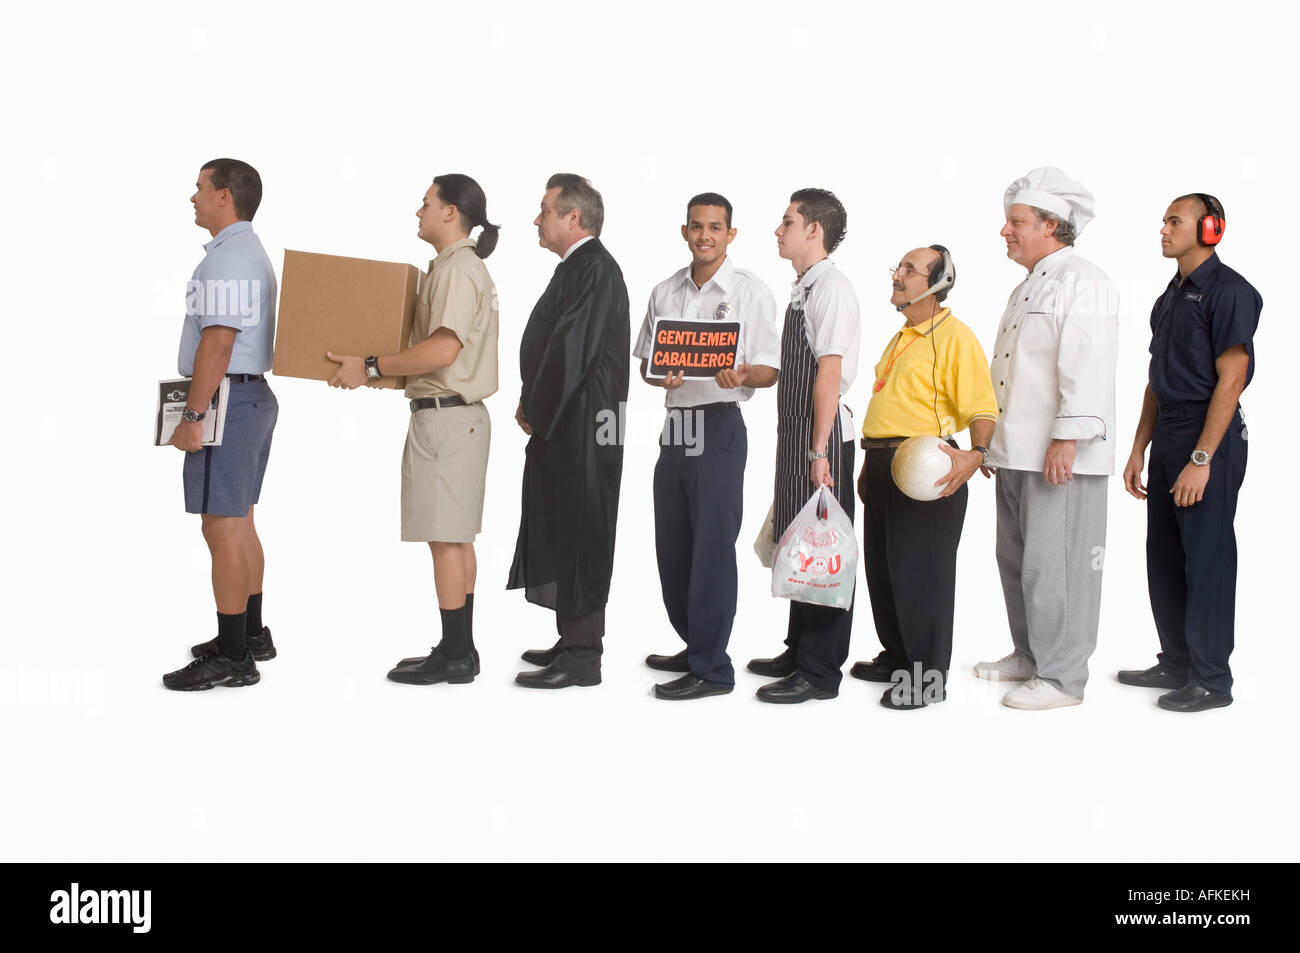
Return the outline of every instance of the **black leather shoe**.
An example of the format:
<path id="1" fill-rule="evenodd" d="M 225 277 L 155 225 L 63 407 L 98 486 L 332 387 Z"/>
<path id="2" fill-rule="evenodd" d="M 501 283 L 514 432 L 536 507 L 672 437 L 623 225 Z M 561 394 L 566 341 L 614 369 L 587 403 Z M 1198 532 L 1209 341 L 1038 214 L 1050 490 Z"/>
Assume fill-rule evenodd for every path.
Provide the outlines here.
<path id="1" fill-rule="evenodd" d="M 757 689 L 756 696 L 762 701 L 780 704 L 795 704 L 814 699 L 834 699 L 838 693 L 820 689 L 810 683 L 799 674 L 796 673 Z"/>
<path id="2" fill-rule="evenodd" d="M 406 668 L 424 663 L 428 656 L 403 658 L 394 668 Z M 475 676 L 479 675 L 481 670 L 479 653 L 477 649 L 471 649 L 471 654 L 474 663 L 473 672 Z"/>
<path id="3" fill-rule="evenodd" d="M 686 673 L 690 672 L 686 651 L 684 650 L 674 655 L 660 655 L 652 654 L 646 657 L 645 664 L 652 669 L 668 672 Z"/>
<path id="4" fill-rule="evenodd" d="M 680 678 L 654 686 L 654 697 L 665 700 L 688 700 L 729 693 L 733 691 L 734 685 L 706 681 L 691 674 L 687 674 Z"/>
<path id="5" fill-rule="evenodd" d="M 548 667 L 558 658 L 562 650 L 561 644 L 558 640 L 555 644 L 546 650 L 537 650 L 533 649 L 527 650 L 521 654 L 521 659 L 530 664 L 542 667 Z"/>
<path id="6" fill-rule="evenodd" d="M 260 635 L 246 636 L 246 646 L 255 661 L 265 661 L 276 658 L 277 651 L 273 643 L 269 627 L 264 626 Z M 191 651 L 194 658 L 199 658 L 205 655 L 219 653 L 216 638 L 205 642 L 192 646 Z"/>
<path id="7" fill-rule="evenodd" d="M 890 710 L 914 710 L 940 703 L 946 699 L 946 689 L 939 689 L 939 697 L 928 697 L 934 694 L 928 687 L 924 687 L 918 692 L 907 687 L 895 686 L 885 691 L 880 698 L 880 705 Z"/>
<path id="8" fill-rule="evenodd" d="M 472 656 L 456 660 L 449 660 L 435 647 L 424 660 L 418 664 L 406 667 L 397 667 L 388 672 L 387 677 L 393 681 L 406 684 L 429 685 L 445 681 L 454 684 L 463 684 L 473 682 L 475 675 L 475 662 Z"/>
<path id="9" fill-rule="evenodd" d="M 196 691 L 207 690 L 217 686 L 234 687 L 243 687 L 255 684 L 261 679 L 250 651 L 243 660 L 233 660 L 214 652 L 197 658 L 184 668 L 164 675 L 162 680 L 165 688 L 182 691 Z"/>
<path id="10" fill-rule="evenodd" d="M 778 678 L 785 678 L 794 674 L 796 670 L 795 652 L 788 648 L 776 657 L 763 659 L 753 659 L 746 665 L 748 672 L 765 677 Z"/>
<path id="11" fill-rule="evenodd" d="M 852 665 L 849 673 L 852 677 L 862 680 L 872 682 L 889 683 L 893 682 L 893 672 L 906 666 L 896 665 L 886 652 L 880 652 L 871 662 L 857 662 Z"/>
<path id="12" fill-rule="evenodd" d="M 1186 673 L 1175 674 L 1166 669 L 1159 663 L 1145 670 L 1122 670 L 1117 673 L 1117 679 L 1120 683 L 1132 686 L 1173 690 L 1183 688 L 1187 683 Z"/>
<path id="13" fill-rule="evenodd" d="M 1228 706 L 1233 700 L 1230 694 L 1213 692 L 1191 682 L 1181 688 L 1161 696 L 1157 700 L 1158 705 L 1167 710 L 1182 712 L 1198 712 Z"/>
<path id="14" fill-rule="evenodd" d="M 592 676 L 580 676 L 558 669 L 553 663 L 542 670 L 535 672 L 519 672 L 514 679 L 520 687 L 542 689 L 560 689 L 573 686 L 588 687 L 601 684 L 601 677 L 599 673 Z"/>

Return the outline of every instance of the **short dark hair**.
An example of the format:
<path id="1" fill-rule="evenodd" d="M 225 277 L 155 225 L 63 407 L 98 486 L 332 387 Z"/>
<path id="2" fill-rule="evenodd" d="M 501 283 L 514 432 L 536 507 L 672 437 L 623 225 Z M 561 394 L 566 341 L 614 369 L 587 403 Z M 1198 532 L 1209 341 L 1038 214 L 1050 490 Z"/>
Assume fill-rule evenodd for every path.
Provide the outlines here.
<path id="1" fill-rule="evenodd" d="M 1169 204 L 1173 204 L 1185 200 L 1195 200 L 1199 201 L 1204 209 L 1203 215 L 1216 214 L 1216 209 L 1210 205 L 1217 206 L 1217 214 L 1221 217 L 1226 218 L 1222 203 L 1214 196 L 1207 193 L 1190 193 L 1176 198 Z"/>
<path id="2" fill-rule="evenodd" d="M 436 187 L 439 200 L 445 205 L 455 205 L 468 233 L 474 227 L 481 227 L 482 231 L 476 242 L 475 251 L 479 259 L 486 259 L 496 247 L 500 226 L 489 223 L 487 218 L 485 193 L 475 179 L 463 174 L 454 173 L 435 176 L 433 183 Z"/>
<path id="3" fill-rule="evenodd" d="M 251 221 L 259 207 L 262 195 L 262 185 L 259 173 L 249 164 L 240 160 L 225 158 L 210 160 L 202 166 L 200 171 L 208 170 L 213 188 L 217 190 L 227 189 L 231 191 L 236 214 L 242 220 Z"/>
<path id="4" fill-rule="evenodd" d="M 821 225 L 823 232 L 823 246 L 827 254 L 832 253 L 843 240 L 847 229 L 847 216 L 843 204 L 831 191 L 817 188 L 806 188 L 795 191 L 790 198 L 791 203 L 798 203 L 797 211 L 807 222 Z"/>
<path id="5" fill-rule="evenodd" d="M 602 196 L 585 177 L 571 173 L 555 173 L 548 179 L 546 189 L 559 188 L 560 192 L 557 201 L 557 210 L 562 215 L 566 215 L 576 208 L 580 211 L 580 226 L 594 237 L 599 237 L 603 224 L 604 209 Z"/>
<path id="6" fill-rule="evenodd" d="M 928 248 L 939 253 L 939 259 L 931 266 L 928 277 L 928 286 L 932 287 L 943 278 L 944 270 L 945 256 L 951 261 L 951 254 L 946 247 L 940 244 L 930 244 Z M 951 270 L 952 281 L 948 286 L 934 295 L 936 301 L 941 303 L 946 299 L 948 293 L 955 284 L 956 272 L 954 263 Z"/>
<path id="7" fill-rule="evenodd" d="M 709 206 L 720 207 L 724 209 L 727 228 L 730 229 L 732 220 L 733 208 L 731 203 L 721 194 L 714 192 L 703 192 L 692 197 L 687 204 L 687 218 L 689 223 L 690 208 L 697 206 Z"/>

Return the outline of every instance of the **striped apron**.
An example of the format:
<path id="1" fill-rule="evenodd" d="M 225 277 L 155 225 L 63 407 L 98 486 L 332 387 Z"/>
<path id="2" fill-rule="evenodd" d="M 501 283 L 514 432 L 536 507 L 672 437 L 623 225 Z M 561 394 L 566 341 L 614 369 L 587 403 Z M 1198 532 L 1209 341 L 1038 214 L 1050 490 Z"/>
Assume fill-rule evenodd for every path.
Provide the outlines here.
<path id="1" fill-rule="evenodd" d="M 777 441 L 773 530 L 774 537 L 777 541 L 807 502 L 815 489 L 809 478 L 808 452 L 812 445 L 813 429 L 813 393 L 818 363 L 807 334 L 804 306 L 812 290 L 811 284 L 788 305 L 783 326 L 777 398 L 778 406 Z M 827 448 L 830 476 L 835 479 L 837 496 L 842 490 L 842 439 L 838 404 Z"/>

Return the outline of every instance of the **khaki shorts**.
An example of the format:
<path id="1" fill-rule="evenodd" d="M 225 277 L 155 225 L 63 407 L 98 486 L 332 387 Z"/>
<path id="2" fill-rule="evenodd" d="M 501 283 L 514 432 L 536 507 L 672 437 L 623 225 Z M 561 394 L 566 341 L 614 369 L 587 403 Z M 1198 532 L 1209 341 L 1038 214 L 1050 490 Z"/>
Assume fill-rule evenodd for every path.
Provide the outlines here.
<path id="1" fill-rule="evenodd" d="M 482 402 L 466 406 L 424 409 L 411 414 L 402 466 L 401 519 L 401 538 L 405 541 L 473 542 L 481 527 L 490 439 L 490 417 Z"/>

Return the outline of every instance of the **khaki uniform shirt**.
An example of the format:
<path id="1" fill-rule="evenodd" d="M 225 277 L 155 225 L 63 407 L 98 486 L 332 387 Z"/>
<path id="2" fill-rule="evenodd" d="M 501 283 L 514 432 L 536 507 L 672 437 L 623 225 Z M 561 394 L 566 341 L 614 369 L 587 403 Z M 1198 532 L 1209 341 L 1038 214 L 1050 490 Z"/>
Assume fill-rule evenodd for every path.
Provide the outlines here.
<path id="1" fill-rule="evenodd" d="M 437 330 L 444 327 L 455 333 L 463 347 L 452 364 L 420 376 L 408 376 L 405 397 L 410 398 L 460 396 L 468 403 L 480 401 L 496 392 L 498 385 L 497 349 L 499 322 L 496 289 L 483 261 L 476 255 L 474 240 L 465 238 L 446 247 L 432 260 L 416 304 L 411 336 L 412 345 L 427 339 Z"/>

